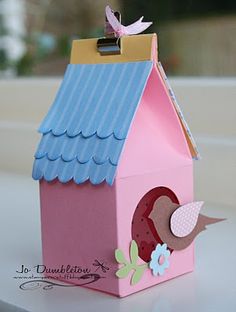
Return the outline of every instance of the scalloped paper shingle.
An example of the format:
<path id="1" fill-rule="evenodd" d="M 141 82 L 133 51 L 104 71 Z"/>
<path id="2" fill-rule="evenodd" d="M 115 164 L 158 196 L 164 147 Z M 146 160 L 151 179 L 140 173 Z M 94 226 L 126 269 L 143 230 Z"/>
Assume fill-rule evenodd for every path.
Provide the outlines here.
<path id="1" fill-rule="evenodd" d="M 70 137 L 66 134 L 59 136 L 55 136 L 50 132 L 43 135 L 41 141 L 35 154 L 35 158 L 38 159 L 45 157 L 49 160 L 53 161 L 61 157 L 65 162 L 68 162 L 77 159 L 81 164 L 90 161 L 92 158 L 96 164 L 102 164 L 108 161 L 113 165 L 117 165 L 119 160 L 120 154 L 125 140 L 118 140 L 112 135 L 104 139 L 100 139 L 96 134 L 90 137 L 86 138 L 80 134 L 74 137 Z"/>
<path id="2" fill-rule="evenodd" d="M 79 184 L 89 180 L 93 184 L 98 184 L 105 181 L 109 184 L 113 183 L 120 156 L 132 121 L 143 93 L 145 86 L 153 65 L 151 61 L 108 64 L 69 64 L 63 80 L 54 102 L 39 129 L 42 134 L 42 138 L 35 154 L 35 159 L 33 171 L 33 178 L 37 180 L 43 178 L 48 181 L 58 178 L 61 182 L 65 183 L 73 179 L 75 183 Z"/>
<path id="3" fill-rule="evenodd" d="M 60 182 L 65 183 L 73 179 L 76 184 L 81 184 L 88 180 L 93 184 L 99 184 L 105 181 L 110 185 L 113 183 L 116 170 L 116 166 L 110 164 L 108 161 L 104 164 L 98 165 L 92 160 L 89 161 L 83 164 L 79 163 L 76 159 L 66 162 L 59 158 L 57 160 L 51 161 L 46 157 L 39 159 L 35 159 L 33 170 L 33 175 L 34 179 L 39 180 L 43 178 L 48 182 L 52 181 L 57 178 Z"/>

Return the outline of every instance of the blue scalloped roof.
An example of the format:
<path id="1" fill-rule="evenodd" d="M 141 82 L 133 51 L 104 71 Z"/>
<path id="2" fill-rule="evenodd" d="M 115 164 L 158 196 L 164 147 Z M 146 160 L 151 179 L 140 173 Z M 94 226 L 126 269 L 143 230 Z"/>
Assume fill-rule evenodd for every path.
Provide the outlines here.
<path id="1" fill-rule="evenodd" d="M 72 64 L 68 65 L 65 75 L 54 102 L 38 130 L 42 135 L 40 143 L 36 152 L 33 170 L 33 178 L 37 180 L 42 179 L 51 181 L 57 178 L 64 183 L 73 179 L 75 183 L 79 184 L 89 180 L 93 184 L 98 184 L 104 181 L 111 185 L 114 180 L 119 159 L 132 121 L 140 100 L 153 65 L 151 61 L 104 64 Z"/>

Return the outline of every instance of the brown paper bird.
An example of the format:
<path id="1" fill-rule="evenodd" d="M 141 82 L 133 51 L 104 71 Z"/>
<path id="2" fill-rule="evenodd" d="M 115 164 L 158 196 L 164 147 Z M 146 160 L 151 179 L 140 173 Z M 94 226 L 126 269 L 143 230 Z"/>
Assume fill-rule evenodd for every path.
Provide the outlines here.
<path id="1" fill-rule="evenodd" d="M 166 196 L 160 196 L 155 202 L 152 210 L 148 217 L 152 220 L 156 230 L 159 236 L 164 243 L 166 243 L 169 248 L 175 250 L 181 250 L 186 248 L 192 243 L 194 239 L 201 231 L 205 230 L 207 225 L 217 223 L 226 219 L 213 218 L 205 216 L 200 214 L 200 210 L 204 202 L 194 202 L 181 206 L 177 204 L 172 202 L 170 198 Z"/>

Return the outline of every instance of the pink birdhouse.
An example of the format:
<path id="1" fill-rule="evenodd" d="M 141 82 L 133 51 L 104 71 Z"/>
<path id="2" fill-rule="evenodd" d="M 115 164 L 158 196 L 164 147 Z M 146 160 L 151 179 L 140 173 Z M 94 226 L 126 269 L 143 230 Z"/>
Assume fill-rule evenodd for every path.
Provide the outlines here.
<path id="1" fill-rule="evenodd" d="M 215 222 L 199 214 L 202 203 L 193 203 L 193 158 L 198 158 L 198 153 L 191 134 L 170 87 L 162 67 L 157 58 L 157 38 L 155 34 L 141 35 L 123 35 L 118 37 L 100 39 L 74 40 L 72 50 L 71 59 L 54 102 L 39 129 L 42 137 L 35 155 L 33 178 L 40 181 L 40 190 L 43 260 L 44 265 L 48 268 L 58 268 L 57 272 L 47 274 L 62 281 L 95 289 L 122 297 L 133 293 L 191 271 L 194 267 L 194 237 L 202 230 L 206 224 Z"/>

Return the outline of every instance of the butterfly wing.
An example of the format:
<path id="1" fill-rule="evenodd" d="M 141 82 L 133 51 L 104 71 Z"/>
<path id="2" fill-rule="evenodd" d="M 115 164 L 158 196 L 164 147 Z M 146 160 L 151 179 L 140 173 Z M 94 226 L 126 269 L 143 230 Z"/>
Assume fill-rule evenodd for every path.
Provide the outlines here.
<path id="1" fill-rule="evenodd" d="M 106 6 L 105 11 L 107 19 L 111 26 L 115 32 L 119 31 L 122 27 L 122 25 L 118 20 L 114 14 L 112 10 L 109 6 Z"/>
<path id="2" fill-rule="evenodd" d="M 142 32 L 152 25 L 152 22 L 142 22 L 143 18 L 142 16 L 139 20 L 132 24 L 128 26 L 125 26 L 125 29 L 126 33 L 131 34 L 129 35 L 137 34 Z"/>

